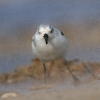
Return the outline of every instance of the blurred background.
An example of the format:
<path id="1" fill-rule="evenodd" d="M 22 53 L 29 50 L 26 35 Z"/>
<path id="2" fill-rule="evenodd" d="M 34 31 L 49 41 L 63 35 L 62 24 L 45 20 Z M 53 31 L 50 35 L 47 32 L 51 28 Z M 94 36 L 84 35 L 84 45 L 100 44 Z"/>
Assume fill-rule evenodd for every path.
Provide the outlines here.
<path id="1" fill-rule="evenodd" d="M 40 24 L 49 24 L 63 31 L 63 32 L 68 39 L 69 43 L 68 55 L 66 57 L 67 60 L 78 58 L 84 61 L 94 61 L 99 62 L 100 60 L 100 0 L 47 0 L 0 0 L 0 74 L 13 71 L 15 68 L 21 65 L 25 65 L 31 63 L 31 59 L 34 58 L 31 47 L 31 39 L 37 28 Z"/>

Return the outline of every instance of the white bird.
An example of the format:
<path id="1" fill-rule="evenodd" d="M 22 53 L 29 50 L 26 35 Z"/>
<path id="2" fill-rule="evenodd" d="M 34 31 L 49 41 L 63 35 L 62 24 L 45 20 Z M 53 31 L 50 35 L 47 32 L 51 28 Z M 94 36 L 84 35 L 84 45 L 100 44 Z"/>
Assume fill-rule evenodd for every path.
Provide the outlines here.
<path id="1" fill-rule="evenodd" d="M 64 61 L 67 69 L 68 69 L 72 76 L 74 80 L 74 81 L 78 81 L 78 80 L 72 73 L 70 69 L 67 64 L 66 60 L 66 56 L 68 47 L 68 42 L 66 38 L 63 33 L 64 32 L 62 32 L 59 30 L 55 28 L 50 25 L 45 25 L 43 24 L 39 26 L 36 32 L 32 38 L 32 49 L 35 56 L 41 61 L 42 61 L 44 68 L 44 78 L 45 78 L 44 82 L 46 83 L 46 68 L 45 63 L 48 62 L 56 60 L 60 58 L 62 58 Z"/>

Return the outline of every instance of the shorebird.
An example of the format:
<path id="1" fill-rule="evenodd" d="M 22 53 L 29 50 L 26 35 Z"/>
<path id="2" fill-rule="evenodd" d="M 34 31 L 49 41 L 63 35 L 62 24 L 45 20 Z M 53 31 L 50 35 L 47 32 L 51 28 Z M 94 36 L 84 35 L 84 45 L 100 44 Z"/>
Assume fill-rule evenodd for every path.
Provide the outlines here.
<path id="1" fill-rule="evenodd" d="M 63 32 L 57 29 L 50 25 L 43 24 L 41 25 L 40 25 L 37 29 L 36 33 L 33 35 L 32 40 L 32 49 L 35 56 L 43 63 L 44 71 L 44 83 L 46 83 L 46 71 L 47 71 L 45 63 L 48 62 L 56 60 L 60 58 L 63 59 L 64 63 L 66 66 L 66 67 L 72 76 L 74 80 L 75 81 L 79 81 L 78 78 L 76 78 L 75 74 L 74 76 L 70 69 L 66 61 L 66 56 L 68 47 L 68 43 L 67 39 L 64 35 Z"/>

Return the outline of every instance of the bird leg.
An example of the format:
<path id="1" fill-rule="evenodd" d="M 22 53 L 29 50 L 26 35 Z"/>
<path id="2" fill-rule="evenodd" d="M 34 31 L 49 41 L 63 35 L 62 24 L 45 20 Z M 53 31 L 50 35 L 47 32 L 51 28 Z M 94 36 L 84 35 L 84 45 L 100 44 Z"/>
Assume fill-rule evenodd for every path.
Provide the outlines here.
<path id="1" fill-rule="evenodd" d="M 88 63 L 84 66 L 88 72 L 94 79 L 98 79 L 98 78 L 94 73 L 91 67 L 90 68 L 90 63 Z"/>
<path id="2" fill-rule="evenodd" d="M 73 79 L 75 82 L 79 82 L 79 80 L 71 71 L 66 61 L 65 61 L 64 65 L 65 64 L 67 69 L 70 73 L 72 75 Z"/>
<path id="3" fill-rule="evenodd" d="M 46 72 L 47 70 L 45 64 L 43 62 L 44 72 L 44 82 L 46 85 Z"/>

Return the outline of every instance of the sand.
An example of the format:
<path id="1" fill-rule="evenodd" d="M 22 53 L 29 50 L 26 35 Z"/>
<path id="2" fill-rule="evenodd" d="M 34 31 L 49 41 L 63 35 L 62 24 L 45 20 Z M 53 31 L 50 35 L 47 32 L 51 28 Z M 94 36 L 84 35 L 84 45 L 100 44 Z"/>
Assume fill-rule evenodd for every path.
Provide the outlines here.
<path id="1" fill-rule="evenodd" d="M 96 82 L 98 81 L 91 83 L 90 83 L 84 86 L 81 86 L 83 85 L 76 87 L 71 88 L 73 89 L 65 89 L 67 88 L 63 89 L 53 90 L 51 88 L 51 90 L 48 88 L 43 89 L 41 90 L 43 91 L 39 92 L 41 89 L 37 90 L 33 90 L 31 93 L 31 94 L 26 95 L 22 94 L 24 95 L 19 94 L 15 97 L 10 97 L 6 99 L 9 100 L 100 100 L 100 87 L 98 86 L 97 85 L 98 82 L 100 85 L 100 81 Z M 54 88 L 53 86 L 52 88 Z M 62 88 L 62 85 L 61 86 Z"/>
<path id="2" fill-rule="evenodd" d="M 24 88 L 22 88 L 19 84 L 19 87 L 13 87 L 14 88 L 13 91 L 1 91 L 0 94 L 1 98 L 0 99 L 15 100 L 100 100 L 100 63 L 94 62 L 84 62 L 78 59 L 74 59 L 69 61 L 67 61 L 69 66 L 71 70 L 74 74 L 80 81 L 78 83 L 73 81 L 71 76 L 65 66 L 63 66 L 63 61 L 60 59 L 56 61 L 47 63 L 47 76 L 48 74 L 47 80 L 47 84 L 45 85 L 43 81 L 44 80 L 43 73 L 43 68 L 42 64 L 38 59 L 34 59 L 32 63 L 23 67 L 24 66 L 20 66 L 20 68 L 14 70 L 13 72 L 9 73 L 2 74 L 0 77 L 0 80 L 1 84 L 6 84 L 7 87 L 9 87 L 9 85 L 14 84 L 16 85 L 22 81 L 24 81 L 20 84 L 23 85 Z M 32 86 L 32 83 L 29 87 L 27 82 L 26 86 L 24 86 L 24 83 L 30 78 L 35 82 Z M 20 92 L 16 92 L 17 88 L 21 88 L 20 90 Z M 2 98 L 4 94 L 4 96 L 5 97 L 6 95 L 6 98 Z M 25 88 L 27 89 L 25 91 L 24 87 Z"/>

